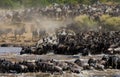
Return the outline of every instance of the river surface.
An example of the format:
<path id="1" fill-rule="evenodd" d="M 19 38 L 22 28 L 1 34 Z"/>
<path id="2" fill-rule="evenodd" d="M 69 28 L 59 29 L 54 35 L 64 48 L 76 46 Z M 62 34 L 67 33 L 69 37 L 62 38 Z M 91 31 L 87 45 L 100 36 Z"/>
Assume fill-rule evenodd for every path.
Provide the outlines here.
<path id="1" fill-rule="evenodd" d="M 19 54 L 22 48 L 20 47 L 0 47 L 0 54 L 10 53 L 14 53 Z"/>

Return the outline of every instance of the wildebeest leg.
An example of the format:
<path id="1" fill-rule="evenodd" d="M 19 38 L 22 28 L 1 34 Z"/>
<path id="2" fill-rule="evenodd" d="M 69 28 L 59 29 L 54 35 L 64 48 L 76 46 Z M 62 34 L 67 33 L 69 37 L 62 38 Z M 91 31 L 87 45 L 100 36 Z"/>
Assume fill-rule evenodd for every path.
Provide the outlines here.
<path id="1" fill-rule="evenodd" d="M 118 59 L 120 59 L 116 56 L 113 56 L 112 59 L 112 68 L 117 69 Z"/>

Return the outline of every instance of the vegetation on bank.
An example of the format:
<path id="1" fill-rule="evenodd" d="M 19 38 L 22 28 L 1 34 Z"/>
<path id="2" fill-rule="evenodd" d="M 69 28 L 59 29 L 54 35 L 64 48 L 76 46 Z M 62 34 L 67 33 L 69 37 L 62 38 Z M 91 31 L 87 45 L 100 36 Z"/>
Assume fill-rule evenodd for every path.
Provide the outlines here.
<path id="1" fill-rule="evenodd" d="M 25 7 L 40 6 L 44 6 L 49 5 L 54 3 L 63 4 L 79 4 L 77 3 L 86 4 L 92 4 L 98 2 L 98 0 L 0 0 L 0 8 L 8 8 L 6 9 L 10 8 L 14 8 Z M 114 3 L 120 3 L 120 0 L 99 0 L 100 2 L 105 3 L 111 2 Z"/>
<path id="2" fill-rule="evenodd" d="M 120 17 L 113 17 L 109 15 L 102 15 L 100 18 L 101 22 L 103 25 L 111 30 L 115 29 L 116 30 L 120 30 Z"/>
<path id="3" fill-rule="evenodd" d="M 97 22 L 91 19 L 86 15 L 82 15 L 75 18 L 76 22 L 77 21 L 82 25 L 91 27 L 96 25 L 97 23 Z"/>
<path id="4" fill-rule="evenodd" d="M 109 15 L 102 15 L 100 18 L 100 22 L 97 21 L 89 18 L 87 15 L 83 15 L 79 16 L 75 18 L 75 22 L 77 22 L 77 23 L 81 28 L 85 27 L 85 29 L 88 28 L 94 29 L 98 27 L 98 26 L 102 26 L 106 29 L 111 30 L 120 30 L 120 17 L 113 17 Z"/>

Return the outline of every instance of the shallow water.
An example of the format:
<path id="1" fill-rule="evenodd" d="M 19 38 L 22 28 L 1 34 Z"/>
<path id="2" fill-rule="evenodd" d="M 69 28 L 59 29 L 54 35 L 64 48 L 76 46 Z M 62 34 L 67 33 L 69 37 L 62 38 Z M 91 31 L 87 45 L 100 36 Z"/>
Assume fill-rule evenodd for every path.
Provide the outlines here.
<path id="1" fill-rule="evenodd" d="M 14 53 L 19 54 L 22 48 L 20 47 L 0 47 L 0 54 L 9 53 Z"/>

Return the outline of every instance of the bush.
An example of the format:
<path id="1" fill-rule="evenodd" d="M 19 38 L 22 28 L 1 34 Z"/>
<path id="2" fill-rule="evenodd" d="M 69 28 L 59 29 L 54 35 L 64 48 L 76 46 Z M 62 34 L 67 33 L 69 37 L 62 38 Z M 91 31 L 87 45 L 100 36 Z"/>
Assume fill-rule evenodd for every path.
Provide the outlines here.
<path id="1" fill-rule="evenodd" d="M 109 29 L 112 30 L 120 30 L 120 17 L 112 17 L 108 15 L 102 15 L 104 16 L 100 16 L 102 17 L 100 18 L 103 25 Z"/>
<path id="2" fill-rule="evenodd" d="M 77 17 L 76 16 L 75 21 L 79 26 L 87 29 L 88 27 L 88 29 L 91 28 L 92 29 L 98 27 L 98 22 L 94 21 L 95 20 L 89 19 L 90 18 L 86 15 L 82 15 Z"/>
<path id="3" fill-rule="evenodd" d="M 100 23 L 94 20 L 90 19 L 89 18 L 87 15 L 83 15 L 79 16 L 75 18 L 75 22 L 77 23 L 77 27 L 78 26 L 82 29 L 87 29 L 98 30 L 98 27 L 101 26 L 107 30 L 120 30 L 120 17 L 113 17 L 109 15 L 102 15 L 100 18 Z"/>

